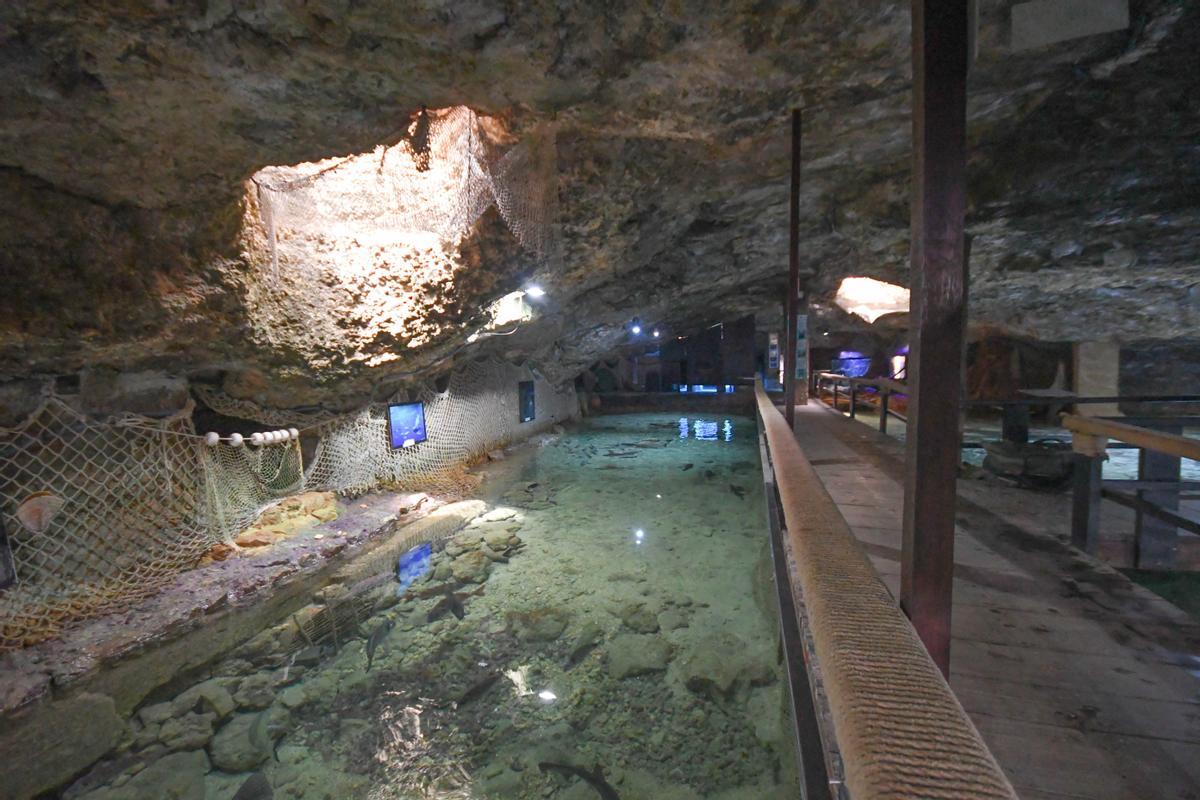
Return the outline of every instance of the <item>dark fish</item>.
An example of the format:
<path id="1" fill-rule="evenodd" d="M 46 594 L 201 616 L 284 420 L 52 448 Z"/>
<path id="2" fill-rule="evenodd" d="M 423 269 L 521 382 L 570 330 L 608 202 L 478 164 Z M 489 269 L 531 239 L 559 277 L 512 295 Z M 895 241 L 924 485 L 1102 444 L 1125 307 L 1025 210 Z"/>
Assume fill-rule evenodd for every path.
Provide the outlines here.
<path id="1" fill-rule="evenodd" d="M 434 605 L 427 615 L 428 621 L 433 622 L 442 617 L 448 612 L 452 613 L 457 619 L 462 620 L 465 616 L 465 608 L 459 595 L 451 593 L 446 595 Z M 462 595 L 463 598 L 470 595 Z"/>
<path id="2" fill-rule="evenodd" d="M 372 632 L 368 640 L 366 647 L 367 660 L 366 671 L 370 670 L 376 650 L 394 626 L 394 622 L 389 619 L 380 623 Z"/>
<path id="3" fill-rule="evenodd" d="M 526 491 L 531 492 L 540 486 L 540 483 L 536 482 L 532 482 L 526 486 Z"/>
<path id="4" fill-rule="evenodd" d="M 742 487 L 734 484 L 730 484 L 729 487 L 731 492 L 736 495 L 739 499 L 743 499 L 745 495 L 746 490 Z"/>
<path id="5" fill-rule="evenodd" d="M 688 463 L 684 465 L 681 467 L 682 471 L 686 471 L 691 469 L 695 466 L 694 465 L 693 463 Z"/>
<path id="6" fill-rule="evenodd" d="M 705 470 L 704 475 L 705 478 L 708 479 L 715 477 L 715 472 L 711 470 Z"/>
<path id="7" fill-rule="evenodd" d="M 563 669 L 569 671 L 579 664 L 586 656 L 594 650 L 603 636 L 602 630 L 597 627 L 589 626 L 578 636 L 563 664 Z"/>
<path id="8" fill-rule="evenodd" d="M 272 800 L 274 795 L 271 785 L 263 773 L 255 772 L 249 776 L 233 796 L 232 800 Z"/>
<path id="9" fill-rule="evenodd" d="M 598 764 L 594 770 L 589 771 L 576 766 L 554 762 L 539 762 L 538 767 L 544 774 L 553 770 L 569 776 L 577 777 L 583 780 L 596 791 L 602 800 L 620 800 L 619 796 L 614 788 L 604 779 L 602 770 Z"/>
<path id="10" fill-rule="evenodd" d="M 499 672 L 491 672 L 470 686 L 455 702 L 457 707 L 461 707 L 483 696 L 499 679 L 501 675 Z"/>

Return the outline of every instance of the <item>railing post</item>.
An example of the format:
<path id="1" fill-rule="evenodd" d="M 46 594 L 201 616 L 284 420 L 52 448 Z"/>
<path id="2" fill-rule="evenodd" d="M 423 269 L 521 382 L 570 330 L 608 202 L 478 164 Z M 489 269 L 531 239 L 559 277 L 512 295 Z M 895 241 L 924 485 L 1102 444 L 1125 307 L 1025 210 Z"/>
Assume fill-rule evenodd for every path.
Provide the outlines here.
<path id="1" fill-rule="evenodd" d="M 857 384 L 851 379 L 849 390 L 849 417 L 852 419 L 856 418 L 856 388 Z"/>
<path id="2" fill-rule="evenodd" d="M 1003 406 L 1002 431 L 1002 440 L 1019 444 L 1026 444 L 1029 440 L 1030 416 L 1029 406 L 1022 404 L 1007 404 Z"/>
<path id="3" fill-rule="evenodd" d="M 836 412 L 838 409 L 838 391 L 839 385 L 837 379 L 831 380 L 832 386 L 832 407 Z"/>
<path id="4" fill-rule="evenodd" d="M 1098 548 L 1099 540 L 1103 457 L 1074 453 L 1072 521 L 1072 544 L 1090 554 L 1095 554 Z"/>
<path id="5" fill-rule="evenodd" d="M 1178 528 L 1169 522 L 1145 515 L 1139 509 L 1135 524 L 1136 537 L 1135 566 L 1140 569 L 1173 569 L 1176 565 L 1178 550 Z M 1139 452 L 1138 480 L 1168 482 L 1178 483 L 1181 476 L 1181 458 L 1142 448 Z M 1138 496 L 1149 502 L 1170 510 L 1177 510 L 1179 506 L 1179 488 L 1139 490 Z M 1183 433 L 1181 425 L 1159 424 L 1143 424 L 1156 430 L 1179 435 Z"/>
<path id="6" fill-rule="evenodd" d="M 890 393 L 888 390 L 880 388 L 880 409 L 879 432 L 887 434 L 889 410 L 888 411 Z"/>

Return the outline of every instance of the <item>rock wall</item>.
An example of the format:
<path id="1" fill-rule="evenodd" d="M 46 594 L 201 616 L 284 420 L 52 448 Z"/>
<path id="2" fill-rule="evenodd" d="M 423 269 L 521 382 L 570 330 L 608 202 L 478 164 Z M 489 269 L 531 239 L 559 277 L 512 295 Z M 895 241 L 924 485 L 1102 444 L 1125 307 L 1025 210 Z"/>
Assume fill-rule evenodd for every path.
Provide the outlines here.
<path id="1" fill-rule="evenodd" d="M 67 374 L 86 366 L 198 376 L 218 369 L 290 387 L 275 403 L 336 403 L 414 374 L 434 374 L 483 352 L 535 357 L 566 380 L 627 340 L 626 322 L 635 315 L 681 333 L 778 303 L 785 269 L 789 110 L 806 107 L 801 255 L 814 324 L 840 323 L 830 300 L 840 278 L 859 273 L 902 284 L 906 280 L 910 142 L 909 12 L 905 4 L 736 2 L 723 4 L 470 3 L 399 10 L 387 3 L 236 4 L 218 1 L 154 7 L 114 0 L 69 10 L 51 3 L 8 4 L 0 13 L 0 104 L 0 267 L 7 289 L 0 301 L 0 377 Z M 1130 28 L 1018 52 L 1010 47 L 1012 0 L 983 0 L 970 96 L 969 228 L 974 235 L 971 316 L 1022 336 L 1068 341 L 1079 333 L 1133 339 L 1184 335 L 1197 320 L 1197 132 L 1195 48 L 1200 9 L 1168 0 L 1132 0 Z M 305 319 L 302 296 L 281 309 L 268 289 L 271 264 L 247 179 L 261 169 L 359 153 L 396 140 L 419 109 L 459 105 L 488 114 L 513 142 L 549 125 L 554 130 L 556 178 L 544 190 L 558 199 L 561 259 L 543 263 L 524 254 L 495 214 L 486 215 L 463 241 L 431 256 L 454 282 L 405 287 L 385 270 L 363 281 L 320 320 Z M 510 336 L 467 340 L 489 303 L 531 280 L 544 285 L 548 301 Z M 304 327 L 347 335 L 295 336 Z"/>

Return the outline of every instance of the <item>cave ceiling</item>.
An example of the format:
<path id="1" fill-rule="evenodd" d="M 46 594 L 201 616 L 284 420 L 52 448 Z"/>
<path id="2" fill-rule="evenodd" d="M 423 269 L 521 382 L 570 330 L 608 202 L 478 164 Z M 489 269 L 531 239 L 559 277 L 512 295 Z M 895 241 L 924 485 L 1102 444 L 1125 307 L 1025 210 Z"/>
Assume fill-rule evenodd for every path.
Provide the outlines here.
<path id="1" fill-rule="evenodd" d="M 202 380 L 251 375 L 288 389 L 273 402 L 317 402 L 374 391 L 488 352 L 531 361 L 562 381 L 628 342 L 627 323 L 635 317 L 677 334 L 777 305 L 787 267 L 789 109 L 805 108 L 800 260 L 807 293 L 820 325 L 856 325 L 830 307 L 841 277 L 860 275 L 907 282 L 910 125 L 909 7 L 895 2 L 482 2 L 397 4 L 381 0 L 32 2 L 0 9 L 0 267 L 6 280 L 0 315 L 0 378 L 70 373 L 88 365 L 172 371 Z M 1186 2 L 1132 0 L 1130 29 L 1021 52 L 1009 50 L 1009 0 L 980 0 L 980 27 L 969 97 L 970 318 L 980 328 L 1047 340 L 1172 338 L 1189 335 L 1200 318 L 1200 60 L 1200 10 Z M 484 214 L 464 238 L 432 258 L 428 285 L 394 280 L 403 259 L 385 254 L 365 274 L 331 287 L 319 303 L 270 256 L 249 179 L 262 168 L 342 157 L 396 142 L 419 110 L 457 106 L 483 114 L 515 142 L 534 131 L 552 131 L 558 245 L 551 259 L 520 248 L 495 210 Z M 490 304 L 533 280 L 548 294 L 514 334 L 466 340 Z M 414 317 L 412 297 L 431 298 Z"/>

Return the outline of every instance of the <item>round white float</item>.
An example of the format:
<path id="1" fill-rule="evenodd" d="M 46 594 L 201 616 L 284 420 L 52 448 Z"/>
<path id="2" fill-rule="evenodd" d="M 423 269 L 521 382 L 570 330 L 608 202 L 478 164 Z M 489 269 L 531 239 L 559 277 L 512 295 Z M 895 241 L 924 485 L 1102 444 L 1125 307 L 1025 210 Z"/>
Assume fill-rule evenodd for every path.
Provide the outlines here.
<path id="1" fill-rule="evenodd" d="M 205 434 L 204 439 L 205 444 L 210 447 L 214 447 L 218 445 L 220 441 L 220 434 L 214 431 L 211 431 Z"/>
<path id="2" fill-rule="evenodd" d="M 230 446 L 234 447 L 238 447 L 242 446 L 244 441 L 243 436 L 239 433 L 232 433 L 229 437 L 229 442 Z"/>

